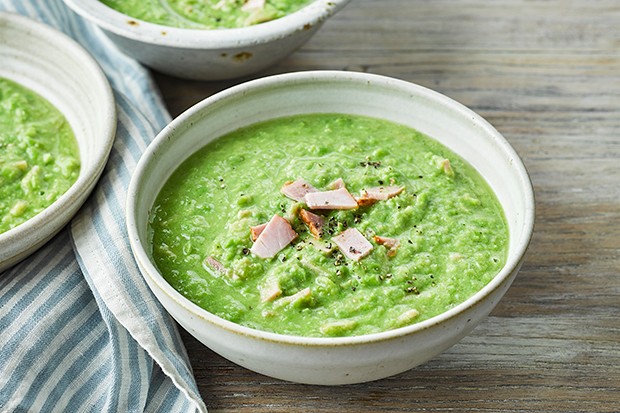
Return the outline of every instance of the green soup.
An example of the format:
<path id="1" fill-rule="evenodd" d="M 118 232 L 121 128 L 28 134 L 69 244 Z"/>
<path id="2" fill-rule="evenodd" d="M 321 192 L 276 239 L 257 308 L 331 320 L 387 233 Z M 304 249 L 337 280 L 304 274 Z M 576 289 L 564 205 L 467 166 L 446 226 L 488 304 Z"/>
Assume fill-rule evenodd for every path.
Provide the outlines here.
<path id="1" fill-rule="evenodd" d="M 48 101 L 31 90 L 7 79 L 0 78 L 0 234 L 19 225 L 42 211 L 68 190 L 77 179 L 80 170 L 79 151 L 72 129 L 63 115 Z"/>
<path id="2" fill-rule="evenodd" d="M 249 26 L 279 18 L 296 11 L 308 4 L 313 0 L 205 0 L 201 1 L 191 0 L 100 0 L 106 5 L 124 14 L 144 21 L 172 27 L 199 29 L 214 29 L 237 28 Z"/>
<path id="3" fill-rule="evenodd" d="M 508 246 L 508 230 L 502 208 L 486 183 L 468 163 L 434 140 L 410 128 L 378 119 L 336 114 L 319 114 L 282 118 L 244 128 L 205 146 L 181 165 L 163 187 L 151 212 L 149 225 L 154 262 L 171 285 L 194 303 L 221 317 L 252 328 L 286 334 L 308 336 L 344 336 L 379 332 L 425 320 L 458 305 L 486 285 L 504 265 Z M 397 185 L 403 190 L 388 199 L 346 210 L 313 210 L 326 222 L 322 232 L 315 236 L 300 214 L 309 207 L 302 201 L 291 200 L 280 191 L 285 183 L 302 179 L 321 192 L 329 190 L 340 177 L 350 193 L 358 196 L 369 188 Z M 272 258 L 261 258 L 252 252 L 251 228 L 269 221 L 276 214 L 289 221 L 297 237 Z M 373 247 L 366 256 L 356 261 L 335 245 L 336 236 L 354 227 Z M 378 241 L 383 238 L 397 241 L 395 247 Z"/>

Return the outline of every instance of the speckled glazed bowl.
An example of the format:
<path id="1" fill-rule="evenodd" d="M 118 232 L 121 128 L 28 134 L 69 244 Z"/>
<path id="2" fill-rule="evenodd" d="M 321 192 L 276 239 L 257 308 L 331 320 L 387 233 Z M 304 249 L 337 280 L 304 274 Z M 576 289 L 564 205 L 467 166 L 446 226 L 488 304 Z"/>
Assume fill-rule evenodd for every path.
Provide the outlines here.
<path id="1" fill-rule="evenodd" d="M 236 86 L 206 99 L 183 113 L 159 134 L 141 159 L 130 184 L 127 208 L 127 223 L 132 249 L 145 279 L 159 300 L 180 324 L 205 345 L 232 361 L 262 374 L 296 382 L 330 385 L 362 382 L 383 378 L 409 369 L 426 361 L 453 345 L 483 320 L 503 296 L 516 275 L 531 237 L 534 223 L 534 200 L 530 179 L 519 157 L 503 137 L 485 120 L 459 103 L 430 90 L 407 82 L 381 76 L 358 73 L 325 71 L 294 73 L 264 78 Z M 510 245 L 506 264 L 499 274 L 479 292 L 461 304 L 437 316 L 413 325 L 379 333 L 345 338 L 313 338 L 282 335 L 247 328 L 217 317 L 189 301 L 168 284 L 152 262 L 147 231 L 148 214 L 164 182 L 181 163 L 199 148 L 227 133 L 244 126 L 278 117 L 309 113 L 347 113 L 376 117 L 410 126 L 436 139 L 471 163 L 488 182 L 504 207 L 510 233 Z"/>
<path id="2" fill-rule="evenodd" d="M 144 64 L 163 73 L 182 78 L 201 80 L 218 80 L 235 78 L 255 73 L 272 65 L 287 56 L 312 37 L 327 19 L 346 5 L 350 0 L 315 0 L 307 6 L 294 13 L 275 20 L 244 28 L 210 30 L 182 29 L 159 25 L 137 20 L 108 7 L 98 0 L 65 0 L 66 4 L 83 17 L 101 27 L 110 38 L 123 52 Z"/>
<path id="3" fill-rule="evenodd" d="M 96 183 L 106 163 L 115 136 L 116 126 L 116 115 L 113 94 L 105 76 L 96 62 L 84 49 L 67 36 L 47 26 L 16 14 L 0 13 L 0 77 L 7 78 L 33 90 L 48 100 L 62 112 L 72 126 L 78 143 L 81 163 L 81 170 L 78 178 L 71 188 L 51 205 L 33 218 L 10 230 L 0 234 L 0 272 L 32 253 L 59 231 L 75 214 L 86 199 Z"/>

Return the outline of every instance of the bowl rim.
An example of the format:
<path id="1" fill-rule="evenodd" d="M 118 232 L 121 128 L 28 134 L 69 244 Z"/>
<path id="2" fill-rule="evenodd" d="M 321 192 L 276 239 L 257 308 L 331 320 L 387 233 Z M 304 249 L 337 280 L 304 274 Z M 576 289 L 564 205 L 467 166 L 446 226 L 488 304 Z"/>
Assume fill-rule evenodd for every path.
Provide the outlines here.
<path id="1" fill-rule="evenodd" d="M 11 244 L 27 236 L 34 237 L 33 242 L 0 262 L 0 268 L 8 262 L 10 266 L 18 262 L 15 259 L 29 250 L 33 252 L 69 222 L 73 215 L 65 219 L 60 218 L 68 210 L 75 208 L 76 212 L 86 199 L 88 195 L 95 185 L 104 169 L 115 139 L 117 118 L 115 99 L 109 81 L 97 61 L 78 43 L 67 35 L 50 26 L 26 16 L 10 12 L 0 12 L 0 31 L 7 24 L 22 31 L 30 36 L 36 36 L 58 47 L 62 47 L 68 54 L 78 57 L 82 65 L 91 77 L 92 84 L 103 93 L 100 104 L 102 118 L 107 119 L 104 128 L 97 132 L 97 148 L 91 162 L 85 166 L 82 159 L 80 165 L 80 173 L 72 186 L 51 204 L 36 215 L 15 227 L 0 234 L 0 246 Z M 46 238 L 47 231 L 40 231 L 47 226 L 52 234 Z M 36 94 L 41 95 L 40 91 L 32 89 Z M 79 148 L 80 140 L 76 137 Z M 72 125 L 72 131 L 77 134 Z"/>
<path id="2" fill-rule="evenodd" d="M 128 190 L 126 210 L 126 222 L 131 248 L 143 277 L 148 277 L 163 293 L 194 316 L 204 320 L 211 324 L 234 333 L 265 341 L 275 342 L 282 344 L 323 347 L 366 344 L 396 339 L 419 332 L 449 321 L 478 304 L 506 283 L 510 284 L 521 264 L 533 234 L 535 214 L 534 193 L 530 177 L 520 157 L 504 137 L 485 119 L 460 103 L 438 92 L 410 82 L 381 75 L 353 72 L 321 70 L 279 74 L 248 81 L 224 90 L 209 97 L 189 108 L 170 123 L 158 134 L 148 147 L 139 161 L 132 177 Z M 341 337 L 311 337 L 280 334 L 247 327 L 224 319 L 198 306 L 174 289 L 163 277 L 151 261 L 138 235 L 137 211 L 135 207 L 141 182 L 146 176 L 146 167 L 157 157 L 158 149 L 179 131 L 183 131 L 183 125 L 190 123 L 204 111 L 208 111 L 210 106 L 222 101 L 242 95 L 253 89 L 269 88 L 275 86 L 281 87 L 285 82 L 316 81 L 322 80 L 364 83 L 370 82 L 381 83 L 387 87 L 405 88 L 412 95 L 422 95 L 450 108 L 468 118 L 492 137 L 513 160 L 512 164 L 518 174 L 525 196 L 524 202 L 525 212 L 523 219 L 523 235 L 515 247 L 515 252 L 509 256 L 502 270 L 486 285 L 469 298 L 452 308 L 424 321 L 390 330 L 357 336 Z"/>
<path id="3" fill-rule="evenodd" d="M 192 49 L 205 49 L 236 48 L 266 43 L 278 39 L 286 37 L 297 31 L 307 30 L 316 25 L 321 23 L 341 9 L 351 0 L 314 0 L 309 4 L 294 12 L 274 20 L 242 28 L 216 29 L 190 29 L 167 26 L 148 22 L 128 16 L 111 8 L 98 0 L 63 0 L 66 4 L 78 14 L 107 31 L 122 37 L 141 42 L 156 44 L 162 46 Z"/>

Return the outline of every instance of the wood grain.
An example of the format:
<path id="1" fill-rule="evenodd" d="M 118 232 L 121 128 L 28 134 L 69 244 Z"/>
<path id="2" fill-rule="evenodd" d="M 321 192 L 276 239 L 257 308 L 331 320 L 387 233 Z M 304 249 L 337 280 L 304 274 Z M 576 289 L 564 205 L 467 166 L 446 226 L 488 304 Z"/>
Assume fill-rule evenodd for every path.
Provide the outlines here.
<path id="1" fill-rule="evenodd" d="M 430 87 L 467 105 L 489 120 L 517 150 L 530 172 L 536 195 L 537 213 L 535 232 L 522 269 L 511 289 L 486 321 L 451 349 L 422 366 L 388 379 L 359 385 L 328 387 L 293 384 L 258 375 L 226 361 L 182 331 L 198 384 L 210 412 L 543 412 L 620 412 L 620 124 L 620 3 L 616 0 L 571 1 L 567 0 L 353 0 L 340 14 L 328 21 L 317 35 L 284 62 L 254 77 L 291 71 L 325 69 L 363 71 L 391 76 Z M 175 115 L 208 96 L 246 79 L 224 82 L 192 82 L 154 74 L 170 112 Z"/>

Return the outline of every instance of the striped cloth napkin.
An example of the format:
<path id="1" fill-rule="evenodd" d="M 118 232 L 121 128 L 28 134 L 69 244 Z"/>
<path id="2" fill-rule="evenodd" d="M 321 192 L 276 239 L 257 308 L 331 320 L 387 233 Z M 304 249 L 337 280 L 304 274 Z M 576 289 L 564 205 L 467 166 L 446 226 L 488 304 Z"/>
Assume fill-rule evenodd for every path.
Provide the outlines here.
<path id="1" fill-rule="evenodd" d="M 69 11 L 61 0 L 0 0 L 0 10 L 18 13 L 46 23 L 72 37 L 95 57 L 105 72 L 115 93 L 118 118 L 117 136 L 108 164 L 96 189 L 72 223 L 35 254 L 0 275 L 0 412 L 50 412 L 55 411 L 90 412 L 207 412 L 201 399 L 176 325 L 150 292 L 132 258 L 124 224 L 124 209 L 126 192 L 131 175 L 141 154 L 151 140 L 170 118 L 147 71 L 134 61 L 121 54 L 100 31 Z"/>

